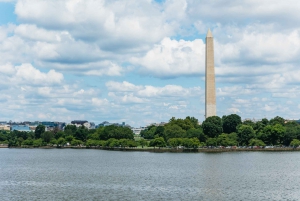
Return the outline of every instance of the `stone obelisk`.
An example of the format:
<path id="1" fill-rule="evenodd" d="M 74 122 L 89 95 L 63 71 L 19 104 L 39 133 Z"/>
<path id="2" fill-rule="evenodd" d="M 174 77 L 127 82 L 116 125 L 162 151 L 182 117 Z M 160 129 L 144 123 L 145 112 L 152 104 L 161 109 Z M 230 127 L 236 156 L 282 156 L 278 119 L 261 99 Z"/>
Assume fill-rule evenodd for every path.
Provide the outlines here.
<path id="1" fill-rule="evenodd" d="M 211 32 L 209 28 L 207 33 L 206 40 L 206 48 L 205 67 L 206 65 L 205 74 L 205 118 L 211 117 L 212 116 L 216 116 L 216 100 L 215 83 L 215 79 L 214 60 L 214 50 L 213 37 Z"/>

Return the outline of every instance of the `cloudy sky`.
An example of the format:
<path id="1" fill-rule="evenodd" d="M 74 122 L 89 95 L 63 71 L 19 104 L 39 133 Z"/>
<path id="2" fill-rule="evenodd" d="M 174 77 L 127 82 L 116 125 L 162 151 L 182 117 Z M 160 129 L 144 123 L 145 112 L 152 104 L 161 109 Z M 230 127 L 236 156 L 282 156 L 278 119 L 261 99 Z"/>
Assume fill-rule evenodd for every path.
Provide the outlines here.
<path id="1" fill-rule="evenodd" d="M 271 118 L 278 115 L 288 119 L 300 119 L 300 2 L 295 0 L 243 0 L 220 0 L 216 1 L 188 0 L 53 0 L 0 0 L 0 82 L 1 120 L 23 121 L 28 120 L 45 120 L 70 122 L 75 119 L 87 120 L 99 123 L 106 120 L 110 122 L 125 122 L 135 127 L 144 126 L 152 122 L 168 121 L 172 117 L 181 118 L 192 116 L 204 121 L 204 108 L 205 38 L 208 28 L 212 30 L 215 46 L 215 61 L 217 101 L 217 115 L 221 116 L 235 113 L 244 118 Z"/>

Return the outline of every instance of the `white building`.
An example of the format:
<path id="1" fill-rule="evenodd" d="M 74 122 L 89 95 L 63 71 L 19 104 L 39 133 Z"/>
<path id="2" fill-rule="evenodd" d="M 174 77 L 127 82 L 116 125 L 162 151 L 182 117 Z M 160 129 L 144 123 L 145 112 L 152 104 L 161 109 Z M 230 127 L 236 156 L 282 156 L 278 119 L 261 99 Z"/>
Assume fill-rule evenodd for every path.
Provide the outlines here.
<path id="1" fill-rule="evenodd" d="M 135 135 L 139 135 L 141 132 L 141 131 L 146 129 L 146 127 L 141 127 L 139 128 L 133 128 L 131 129 Z"/>

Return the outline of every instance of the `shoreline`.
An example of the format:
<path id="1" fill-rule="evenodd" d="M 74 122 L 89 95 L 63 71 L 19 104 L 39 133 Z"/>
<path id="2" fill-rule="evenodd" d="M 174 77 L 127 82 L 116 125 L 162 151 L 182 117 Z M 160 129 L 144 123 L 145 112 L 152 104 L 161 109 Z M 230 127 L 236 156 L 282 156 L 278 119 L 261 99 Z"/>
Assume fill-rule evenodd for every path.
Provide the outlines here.
<path id="1" fill-rule="evenodd" d="M 217 148 L 219 149 L 213 148 L 200 148 L 196 149 L 180 148 L 155 148 L 151 147 L 141 148 L 127 148 L 116 147 L 112 148 L 106 147 L 97 147 L 73 146 L 59 147 L 49 146 L 35 147 L 31 146 L 21 147 L 10 147 L 1 145 L 0 148 L 21 149 L 95 149 L 111 151 L 132 151 L 147 152 L 162 153 L 166 152 L 175 153 L 211 153 L 232 152 L 273 152 L 300 151 L 300 149 L 298 148 L 245 148 L 221 148 L 223 149 Z"/>

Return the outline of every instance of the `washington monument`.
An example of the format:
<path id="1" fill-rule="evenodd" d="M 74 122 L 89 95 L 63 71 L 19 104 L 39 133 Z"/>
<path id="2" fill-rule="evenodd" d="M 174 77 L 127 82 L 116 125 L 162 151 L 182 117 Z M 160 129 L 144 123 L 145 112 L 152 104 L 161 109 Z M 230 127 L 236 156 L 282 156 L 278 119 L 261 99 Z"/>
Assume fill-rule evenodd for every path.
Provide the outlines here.
<path id="1" fill-rule="evenodd" d="M 211 117 L 212 116 L 216 116 L 216 101 L 215 82 L 214 59 L 214 50 L 213 37 L 211 32 L 209 28 L 207 33 L 206 40 L 206 48 L 205 67 L 206 65 L 205 74 L 205 118 Z"/>

